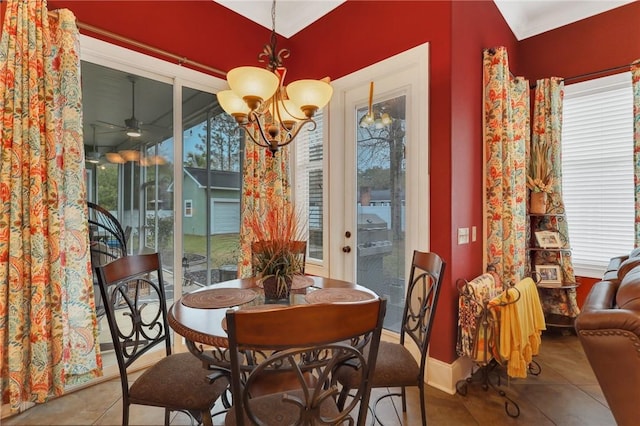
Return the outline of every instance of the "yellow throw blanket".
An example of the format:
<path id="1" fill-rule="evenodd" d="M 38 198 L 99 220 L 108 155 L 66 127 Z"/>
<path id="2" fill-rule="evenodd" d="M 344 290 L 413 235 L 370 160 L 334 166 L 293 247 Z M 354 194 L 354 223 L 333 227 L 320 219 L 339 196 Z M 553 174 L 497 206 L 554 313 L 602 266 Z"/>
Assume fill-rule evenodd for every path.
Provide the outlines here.
<path id="1" fill-rule="evenodd" d="M 511 288 L 492 300 L 489 305 L 496 312 L 500 322 L 499 351 L 501 358 L 507 361 L 507 374 L 511 377 L 527 378 L 527 365 L 532 361 L 533 355 L 538 355 L 540 346 L 542 330 L 546 329 L 544 315 L 536 286 L 531 278 L 525 278 Z M 520 297 L 516 302 L 512 303 L 517 297 L 519 292 Z"/>

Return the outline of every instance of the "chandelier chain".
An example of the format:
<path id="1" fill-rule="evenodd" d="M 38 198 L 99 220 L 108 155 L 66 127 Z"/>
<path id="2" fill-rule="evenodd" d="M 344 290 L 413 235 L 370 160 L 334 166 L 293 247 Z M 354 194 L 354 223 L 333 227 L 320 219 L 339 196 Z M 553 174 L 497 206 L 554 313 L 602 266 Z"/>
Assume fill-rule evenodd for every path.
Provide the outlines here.
<path id="1" fill-rule="evenodd" d="M 258 56 L 259 62 L 267 62 L 267 70 L 273 71 L 284 66 L 282 61 L 290 56 L 290 51 L 287 49 L 282 49 L 278 52 L 276 46 L 277 42 L 276 31 L 276 0 L 272 2 L 271 14 L 272 22 L 272 30 L 271 32 L 270 43 L 264 45 L 263 50 Z"/>

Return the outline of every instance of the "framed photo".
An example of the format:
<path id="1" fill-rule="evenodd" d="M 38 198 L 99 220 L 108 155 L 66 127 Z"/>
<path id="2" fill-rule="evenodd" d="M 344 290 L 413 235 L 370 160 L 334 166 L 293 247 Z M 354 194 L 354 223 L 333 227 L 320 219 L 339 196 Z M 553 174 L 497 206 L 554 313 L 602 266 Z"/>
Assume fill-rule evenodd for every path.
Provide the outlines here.
<path id="1" fill-rule="evenodd" d="M 537 243 L 539 247 L 544 248 L 562 248 L 563 244 L 561 240 L 559 232 L 551 231 L 536 231 L 535 234 Z"/>
<path id="2" fill-rule="evenodd" d="M 535 269 L 540 278 L 539 284 L 555 284 L 559 286 L 562 284 L 562 271 L 559 265 L 551 265 L 545 264 L 543 265 L 535 265 Z"/>

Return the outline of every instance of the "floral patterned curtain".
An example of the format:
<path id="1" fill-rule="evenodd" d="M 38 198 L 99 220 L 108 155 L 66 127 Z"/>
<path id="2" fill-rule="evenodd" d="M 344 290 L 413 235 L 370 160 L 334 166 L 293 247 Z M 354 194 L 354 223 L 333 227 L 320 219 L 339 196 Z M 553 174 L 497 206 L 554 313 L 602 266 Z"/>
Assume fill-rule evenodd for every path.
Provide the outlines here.
<path id="1" fill-rule="evenodd" d="M 241 251 L 238 268 L 239 277 L 248 277 L 252 275 L 251 258 L 251 244 L 253 240 L 251 228 L 246 224 L 255 211 L 264 211 L 266 206 L 289 205 L 291 193 L 289 175 L 289 152 L 288 147 L 282 148 L 274 155 L 267 149 L 260 147 L 252 142 L 250 138 L 245 137 L 245 152 L 241 209 L 240 245 Z"/>
<path id="2" fill-rule="evenodd" d="M 525 154 L 529 136 L 529 93 L 528 80 L 521 78 L 512 78 L 509 71 L 507 50 L 503 47 L 488 49 L 483 52 L 484 121 L 486 201 L 487 239 L 487 266 L 494 269 L 505 285 L 514 285 L 524 276 L 526 256 L 526 203 Z"/>
<path id="3" fill-rule="evenodd" d="M 549 146 L 552 177 L 552 191 L 547 202 L 546 213 L 550 215 L 537 221 L 537 230 L 551 230 L 559 232 L 564 247 L 570 247 L 567 223 L 564 216 L 565 211 L 562 194 L 562 168 L 561 151 L 562 109 L 564 90 L 564 83 L 562 79 L 555 77 L 547 79 L 542 79 L 537 81 L 535 93 L 533 118 L 532 145 L 539 144 Z M 541 301 L 545 312 L 555 314 L 572 317 L 577 316 L 579 312 L 575 289 L 566 290 L 562 289 L 541 292 Z M 536 255 L 535 264 L 559 264 L 562 270 L 563 282 L 576 282 L 572 263 L 570 251 L 538 251 Z"/>
<path id="4" fill-rule="evenodd" d="M 631 67 L 633 95 L 634 133 L 634 166 L 635 200 L 635 247 L 640 247 L 640 59 L 632 63 Z"/>
<path id="5" fill-rule="evenodd" d="M 12 413 L 17 411 L 23 402 L 43 403 L 51 396 L 63 394 L 65 386 L 83 382 L 101 374 L 101 360 L 97 343 L 97 330 L 89 256 L 84 176 L 84 152 L 82 135 L 79 46 L 78 32 L 73 14 L 66 10 L 58 11 L 57 18 L 49 18 L 45 0 L 8 0 L 0 45 L 0 110 L 2 114 L 0 134 L 0 349 L 2 402 L 10 404 Z"/>

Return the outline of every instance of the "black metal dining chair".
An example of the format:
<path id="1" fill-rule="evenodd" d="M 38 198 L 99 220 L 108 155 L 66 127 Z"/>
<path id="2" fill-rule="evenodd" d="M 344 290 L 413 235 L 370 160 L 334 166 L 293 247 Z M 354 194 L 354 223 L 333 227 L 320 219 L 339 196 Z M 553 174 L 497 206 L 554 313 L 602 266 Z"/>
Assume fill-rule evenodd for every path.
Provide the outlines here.
<path id="1" fill-rule="evenodd" d="M 180 411 L 186 413 L 206 426 L 213 425 L 211 412 L 217 399 L 228 387 L 228 381 L 223 374 L 213 381 L 207 376 L 211 373 L 191 352 L 172 354 L 170 330 L 168 326 L 166 300 L 160 257 L 158 253 L 125 256 L 97 268 L 98 281 L 105 308 L 120 374 L 123 399 L 122 425 L 128 425 L 130 404 L 165 407 L 165 425 L 169 424 L 170 411 Z M 154 350 L 164 351 L 163 358 L 145 370 L 143 374 L 130 384 L 127 372 L 140 358 Z"/>
<path id="2" fill-rule="evenodd" d="M 386 393 L 375 401 L 373 410 L 375 416 L 375 407 L 382 398 L 393 396 L 401 396 L 403 412 L 406 412 L 406 393 L 405 388 L 409 386 L 417 386 L 419 390 L 422 422 L 423 426 L 427 423 L 425 402 L 424 379 L 428 348 L 440 290 L 446 264 L 436 253 L 423 252 L 415 250 L 413 254 L 412 262 L 401 327 L 399 343 L 382 341 L 379 346 L 377 360 L 371 383 L 372 388 L 401 388 L 400 393 Z M 350 389 L 358 386 L 360 380 L 356 370 L 348 367 L 341 367 L 337 374 L 339 382 L 343 385 L 340 397 L 340 405 L 344 404 L 348 397 Z M 420 351 L 419 363 L 405 345 L 405 341 L 411 339 Z"/>
<path id="3" fill-rule="evenodd" d="M 365 424 L 368 411 L 370 373 L 375 363 L 386 306 L 386 299 L 374 299 L 366 302 L 301 305 L 269 308 L 262 310 L 229 310 L 226 315 L 231 363 L 231 390 L 234 402 L 225 419 L 225 425 L 260 425 Z M 346 363 L 356 365 L 359 381 L 353 392 L 353 400 L 338 409 L 339 388 L 334 374 L 338 366 Z M 363 349 L 367 344 L 375 350 L 364 353 Z"/>

